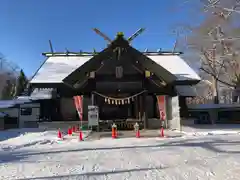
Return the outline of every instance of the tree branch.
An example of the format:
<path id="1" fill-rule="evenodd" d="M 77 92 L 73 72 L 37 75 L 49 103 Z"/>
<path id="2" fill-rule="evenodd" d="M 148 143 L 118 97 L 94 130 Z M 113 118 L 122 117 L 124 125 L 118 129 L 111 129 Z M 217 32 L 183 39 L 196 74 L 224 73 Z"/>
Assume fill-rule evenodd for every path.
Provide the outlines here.
<path id="1" fill-rule="evenodd" d="M 236 86 L 232 84 L 228 84 L 230 83 L 224 81 L 220 79 L 214 74 L 201 67 L 200 70 L 201 70 L 212 76 L 218 81 L 226 85 L 231 87 L 235 87 Z"/>

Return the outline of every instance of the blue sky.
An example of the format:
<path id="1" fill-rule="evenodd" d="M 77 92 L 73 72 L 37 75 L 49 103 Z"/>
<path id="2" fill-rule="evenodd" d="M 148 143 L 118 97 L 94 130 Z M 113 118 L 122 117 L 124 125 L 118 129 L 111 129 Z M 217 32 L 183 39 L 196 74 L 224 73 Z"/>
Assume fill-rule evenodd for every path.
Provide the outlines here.
<path id="1" fill-rule="evenodd" d="M 120 1 L 110 0 L 22 0 L 1 0 L 0 13 L 0 51 L 8 59 L 14 62 L 24 69 L 25 73 L 29 76 L 33 74 L 45 59 L 40 53 L 49 51 L 48 39 L 51 39 L 55 51 L 65 51 L 65 47 L 72 51 L 78 51 L 80 50 L 89 51 L 94 48 L 100 50 L 106 47 L 106 42 L 91 30 L 94 26 L 98 28 L 113 39 L 117 31 L 122 31 L 128 37 L 139 28 L 143 27 L 147 30 L 133 42 L 133 46 L 141 50 L 145 49 L 154 50 L 161 48 L 167 50 L 172 49 L 176 37 L 171 32 L 178 24 L 189 20 L 189 14 L 182 10 L 181 11 L 176 10 L 175 5 L 180 0 L 122 0 Z"/>

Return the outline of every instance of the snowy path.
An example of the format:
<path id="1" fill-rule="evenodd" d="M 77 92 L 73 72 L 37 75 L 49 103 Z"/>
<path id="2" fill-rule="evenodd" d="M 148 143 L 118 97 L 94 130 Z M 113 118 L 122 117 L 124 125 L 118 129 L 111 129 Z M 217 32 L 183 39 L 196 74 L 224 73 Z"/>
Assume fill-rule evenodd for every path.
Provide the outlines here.
<path id="1" fill-rule="evenodd" d="M 25 180 L 36 179 L 42 180 L 65 179 L 79 179 L 116 180 L 120 179 L 131 180 L 141 179 L 158 180 L 162 179 L 167 180 L 206 180 L 211 179 L 218 180 L 233 179 L 240 180 L 240 135 L 235 135 L 219 136 L 191 137 L 186 137 L 170 139 L 153 138 L 149 139 L 142 139 L 128 138 L 114 140 L 105 138 L 100 140 L 80 142 L 75 141 L 55 142 L 49 142 L 19 147 L 21 148 L 5 149 L 4 147 L 0 153 L 0 180 L 8 179 L 10 180 L 19 179 Z M 16 143 L 14 139 L 0 142 L 0 145 L 5 145 L 11 141 L 12 145 Z M 20 137 L 16 140 L 20 143 Z"/>

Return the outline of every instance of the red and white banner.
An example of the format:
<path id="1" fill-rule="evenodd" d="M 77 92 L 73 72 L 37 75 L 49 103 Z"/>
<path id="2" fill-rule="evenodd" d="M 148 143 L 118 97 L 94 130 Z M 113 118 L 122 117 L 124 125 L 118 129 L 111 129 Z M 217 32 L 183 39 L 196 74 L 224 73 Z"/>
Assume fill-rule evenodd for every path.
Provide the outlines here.
<path id="1" fill-rule="evenodd" d="M 81 122 L 83 119 L 83 96 L 75 96 L 73 97 L 74 99 L 74 103 L 79 116 Z"/>
<path id="2" fill-rule="evenodd" d="M 165 103 L 166 99 L 165 96 L 156 96 L 158 105 L 159 112 L 160 118 L 160 120 L 166 120 L 166 106 L 165 108 L 166 101 Z"/>

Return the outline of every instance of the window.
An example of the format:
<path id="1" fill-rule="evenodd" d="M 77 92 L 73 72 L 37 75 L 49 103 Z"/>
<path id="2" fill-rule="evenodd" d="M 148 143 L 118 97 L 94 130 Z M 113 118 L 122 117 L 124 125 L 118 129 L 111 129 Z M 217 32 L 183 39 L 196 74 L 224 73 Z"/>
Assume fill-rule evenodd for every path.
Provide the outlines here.
<path id="1" fill-rule="evenodd" d="M 27 116 L 32 115 L 32 108 L 21 108 L 21 115 Z"/>

